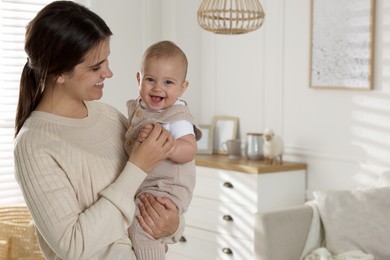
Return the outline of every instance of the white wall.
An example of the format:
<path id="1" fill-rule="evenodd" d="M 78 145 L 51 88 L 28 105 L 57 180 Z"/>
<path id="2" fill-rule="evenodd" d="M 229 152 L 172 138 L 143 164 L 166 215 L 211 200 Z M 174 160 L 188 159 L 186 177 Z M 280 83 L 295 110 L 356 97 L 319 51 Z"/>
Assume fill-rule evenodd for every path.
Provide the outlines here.
<path id="1" fill-rule="evenodd" d="M 139 1 L 135 0 L 117 0 L 113 2 L 104 0 L 89 0 L 89 5 L 91 9 L 99 14 L 107 23 L 113 32 L 111 43 L 110 65 L 115 77 L 106 81 L 103 100 L 115 106 L 124 113 L 126 113 L 125 104 L 126 100 L 137 97 L 139 92 L 136 80 L 136 73 L 139 69 L 140 61 L 144 50 L 150 45 L 158 41 L 167 39 L 173 41 L 179 45 L 186 54 L 189 61 L 189 69 L 187 77 L 190 83 L 189 87 L 183 97 L 189 104 L 195 118 L 200 119 L 200 106 L 198 103 L 201 98 L 200 93 L 200 46 L 200 30 L 196 23 L 196 13 L 192 11 L 197 8 L 198 3 L 195 1 L 184 1 L 166 0 L 162 1 L 148 0 Z"/>
<path id="2" fill-rule="evenodd" d="M 201 123 L 210 124 L 214 115 L 238 116 L 240 119 L 241 137 L 244 138 L 247 132 L 262 131 L 267 127 L 272 128 L 284 138 L 286 147 L 286 159 L 308 162 L 308 190 L 341 189 L 373 184 L 384 169 L 390 168 L 390 1 L 377 0 L 376 17 L 376 45 L 374 90 L 370 91 L 309 89 L 310 15 L 310 1 L 306 0 L 289 1 L 285 0 L 260 0 L 266 12 L 265 24 L 259 30 L 248 34 L 233 36 L 217 35 L 201 30 L 197 24 L 196 15 L 200 0 L 129 1 L 123 0 L 112 2 L 101 0 L 91 0 L 91 8 L 103 16 L 116 35 L 112 41 L 111 66 L 116 76 L 106 84 L 104 100 L 124 111 L 124 103 L 126 99 L 137 95 L 135 76 L 143 50 L 150 44 L 160 39 L 169 39 L 178 43 L 188 55 L 190 65 L 188 78 L 191 85 L 184 97 L 189 103 L 195 117 Z"/>
<path id="3" fill-rule="evenodd" d="M 389 61 L 390 57 L 389 34 L 390 5 L 388 1 L 376 1 L 376 43 L 374 91 L 323 90 L 308 88 L 309 80 L 310 16 L 309 1 L 278 1 L 284 2 L 285 16 L 284 35 L 283 62 L 280 67 L 283 71 L 283 134 L 287 144 L 288 152 L 309 163 L 308 189 L 339 189 L 374 183 L 382 171 L 390 166 L 390 131 L 390 119 L 388 115 L 390 104 L 389 86 L 390 80 Z"/>

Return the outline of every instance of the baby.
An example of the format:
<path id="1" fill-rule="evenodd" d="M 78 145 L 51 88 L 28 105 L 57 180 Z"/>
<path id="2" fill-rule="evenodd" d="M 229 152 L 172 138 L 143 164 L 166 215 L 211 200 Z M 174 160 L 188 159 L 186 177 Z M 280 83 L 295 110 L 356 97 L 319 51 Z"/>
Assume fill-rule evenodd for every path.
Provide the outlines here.
<path id="1" fill-rule="evenodd" d="M 137 74 L 137 79 L 140 90 L 140 97 L 134 100 L 129 100 L 127 104 L 130 127 L 126 134 L 125 149 L 129 153 L 134 143 L 143 139 L 151 131 L 153 123 L 159 123 L 168 130 L 176 141 L 175 149 L 167 160 L 163 161 L 149 173 L 137 192 L 136 197 L 137 204 L 141 194 L 148 193 L 160 197 L 166 197 L 172 200 L 177 207 L 181 215 L 187 210 L 191 200 L 195 183 L 195 164 L 194 160 L 197 150 L 197 142 L 201 137 L 201 132 L 190 112 L 186 102 L 180 99 L 189 84 L 186 78 L 188 63 L 186 56 L 182 50 L 171 41 L 161 41 L 149 47 L 142 56 L 141 69 Z M 144 232 L 136 218 L 129 229 L 129 235 L 132 242 L 137 259 L 165 259 L 165 244 Z"/>

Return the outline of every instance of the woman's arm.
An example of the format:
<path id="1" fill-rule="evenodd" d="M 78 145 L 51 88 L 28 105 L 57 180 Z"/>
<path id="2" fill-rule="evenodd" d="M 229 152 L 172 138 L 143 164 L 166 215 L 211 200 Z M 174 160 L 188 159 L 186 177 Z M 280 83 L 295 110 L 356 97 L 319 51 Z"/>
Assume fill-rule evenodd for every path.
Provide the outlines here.
<path id="1" fill-rule="evenodd" d="M 129 162 L 117 180 L 101 192 L 101 197 L 93 203 L 94 194 L 85 194 L 77 187 L 77 183 L 72 180 L 72 176 L 65 171 L 66 166 L 61 167 L 60 162 L 56 160 L 47 153 L 45 148 L 27 145 L 27 147 L 35 147 L 33 151 L 26 153 L 17 147 L 15 157 L 16 173 L 19 184 L 23 192 L 26 203 L 33 217 L 35 223 L 40 233 L 53 251 L 62 259 L 86 259 L 106 248 L 115 241 L 123 238 L 124 231 L 130 224 L 133 218 L 135 207 L 133 200 L 136 190 L 147 175 Z"/>
<path id="2" fill-rule="evenodd" d="M 145 172 L 140 167 L 149 170 L 162 159 L 167 157 L 173 148 L 173 144 L 169 140 L 169 136 L 157 128 L 156 132 L 151 134 L 151 138 L 146 141 L 130 156 L 132 161 L 138 165 L 128 162 L 123 170 L 113 182 L 107 179 L 105 170 L 100 168 L 112 164 L 113 158 L 119 159 L 115 154 L 111 156 L 100 156 L 93 160 L 86 159 L 95 158 L 96 148 L 91 147 L 90 151 L 80 150 L 71 143 L 63 140 L 58 135 L 58 139 L 54 140 L 42 135 L 30 135 L 19 137 L 15 149 L 15 155 L 16 175 L 28 206 L 32 214 L 38 230 L 56 254 L 63 259 L 85 259 L 106 248 L 115 241 L 122 239 L 134 216 L 135 207 L 134 198 L 136 191 L 146 176 Z M 96 184 L 103 180 L 100 194 L 89 191 L 91 186 Z M 90 173 L 88 168 L 77 168 L 90 163 L 100 166 Z M 111 134 L 118 134 L 114 130 Z"/>

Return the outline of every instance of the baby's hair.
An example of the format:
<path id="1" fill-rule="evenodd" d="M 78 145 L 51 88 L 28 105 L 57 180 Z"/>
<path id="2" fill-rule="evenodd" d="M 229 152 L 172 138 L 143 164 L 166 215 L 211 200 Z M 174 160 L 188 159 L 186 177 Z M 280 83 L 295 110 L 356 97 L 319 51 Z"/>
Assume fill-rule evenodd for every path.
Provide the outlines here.
<path id="1" fill-rule="evenodd" d="M 188 67 L 188 61 L 185 53 L 176 44 L 171 41 L 161 41 L 152 45 L 146 49 L 142 58 L 141 63 L 141 68 L 143 71 L 143 67 L 145 63 L 145 62 L 153 58 L 175 57 L 177 57 L 181 60 L 183 67 L 184 65 L 185 71 L 184 78 L 186 78 L 187 71 Z"/>

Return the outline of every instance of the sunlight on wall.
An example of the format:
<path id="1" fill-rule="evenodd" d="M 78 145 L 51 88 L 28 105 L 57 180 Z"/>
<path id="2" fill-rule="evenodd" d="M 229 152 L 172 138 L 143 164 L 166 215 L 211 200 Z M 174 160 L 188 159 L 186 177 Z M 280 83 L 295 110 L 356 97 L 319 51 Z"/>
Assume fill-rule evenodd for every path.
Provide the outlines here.
<path id="1" fill-rule="evenodd" d="M 380 93 L 380 96 L 366 96 L 358 95 L 353 98 L 353 102 L 357 109 L 353 111 L 352 116 L 354 122 L 351 127 L 351 131 L 353 136 L 352 144 L 362 149 L 365 154 L 365 158 L 360 163 L 360 171 L 353 177 L 356 181 L 362 184 L 375 184 L 379 177 L 378 175 L 385 170 L 390 168 L 388 157 L 390 159 L 390 117 L 388 116 L 390 112 L 390 94 Z"/>
<path id="2" fill-rule="evenodd" d="M 377 33 L 376 36 L 376 59 L 374 70 L 374 89 L 370 92 L 354 96 L 352 100 L 355 108 L 352 113 L 353 123 L 351 127 L 351 132 L 353 137 L 352 144 L 362 149 L 365 155 L 360 164 L 360 169 L 354 176 L 354 180 L 365 185 L 376 184 L 380 174 L 384 171 L 390 169 L 389 161 L 390 155 L 390 54 L 390 1 L 382 1 L 380 7 L 381 11 L 378 15 L 376 22 Z"/>
<path id="3" fill-rule="evenodd" d="M 390 110 L 390 95 L 388 94 L 381 93 L 380 97 L 369 96 L 357 96 L 353 98 L 354 103 L 358 109 L 353 112 L 352 117 L 355 123 L 352 126 L 351 132 L 354 137 L 352 144 L 355 145 L 365 151 L 366 156 L 365 160 L 361 162 L 361 167 L 362 171 L 370 173 L 368 176 L 361 173 L 357 174 L 358 181 L 362 183 L 371 183 L 378 179 L 377 173 L 387 169 L 389 169 L 390 147 L 390 120 L 389 116 Z"/>

